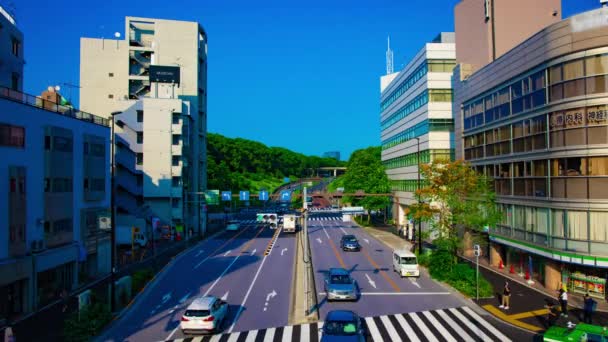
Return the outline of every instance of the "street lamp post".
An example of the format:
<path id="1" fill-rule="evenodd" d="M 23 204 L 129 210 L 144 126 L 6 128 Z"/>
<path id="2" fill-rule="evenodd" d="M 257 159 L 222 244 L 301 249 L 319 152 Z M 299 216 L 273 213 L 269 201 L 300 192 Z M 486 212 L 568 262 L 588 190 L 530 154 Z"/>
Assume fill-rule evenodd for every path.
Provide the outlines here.
<path id="1" fill-rule="evenodd" d="M 115 137 L 115 116 L 123 112 L 111 112 L 112 125 L 111 134 L 111 194 L 111 263 L 111 275 L 110 279 L 111 283 L 110 298 L 111 313 L 115 311 L 115 291 L 116 255 L 116 248 L 115 244 L 116 232 L 116 208 L 115 197 L 116 193 L 115 178 L 115 144 L 116 146 Z"/>
<path id="2" fill-rule="evenodd" d="M 421 184 L 420 173 L 420 141 L 419 137 L 416 137 L 417 145 L 417 187 L 419 191 L 420 189 Z M 422 243 L 421 224 L 421 220 L 419 217 L 418 222 L 418 253 L 421 254 L 422 252 Z M 420 206 L 420 196 L 418 196 L 418 203 Z"/>

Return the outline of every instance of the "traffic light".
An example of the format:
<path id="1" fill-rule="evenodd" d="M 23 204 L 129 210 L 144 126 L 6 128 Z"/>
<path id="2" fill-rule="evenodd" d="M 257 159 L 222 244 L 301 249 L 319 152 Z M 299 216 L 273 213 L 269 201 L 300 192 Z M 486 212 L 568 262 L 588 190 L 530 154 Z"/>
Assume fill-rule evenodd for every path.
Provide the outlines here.
<path id="1" fill-rule="evenodd" d="M 273 229 L 277 228 L 278 224 L 278 219 L 277 214 L 269 214 L 268 216 L 268 220 L 269 226 L 272 230 Z"/>
<path id="2" fill-rule="evenodd" d="M 480 256 L 481 254 L 481 252 L 480 245 L 476 244 L 475 246 L 474 244 L 474 255 L 476 256 Z"/>
<path id="3" fill-rule="evenodd" d="M 278 221 L 278 217 L 276 213 L 258 213 L 256 219 L 257 222 L 260 223 L 268 224 L 270 228 L 274 229 L 275 228 L 277 227 Z"/>

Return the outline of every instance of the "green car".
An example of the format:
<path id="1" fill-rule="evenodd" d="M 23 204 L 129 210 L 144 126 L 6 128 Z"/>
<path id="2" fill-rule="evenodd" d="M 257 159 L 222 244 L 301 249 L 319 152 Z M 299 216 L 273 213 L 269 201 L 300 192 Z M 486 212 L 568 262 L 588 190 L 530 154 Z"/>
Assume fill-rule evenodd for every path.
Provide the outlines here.
<path id="1" fill-rule="evenodd" d="M 570 329 L 563 327 L 553 326 L 546 331 L 543 336 L 543 341 L 550 341 L 554 342 L 563 341 L 574 341 L 579 342 L 583 341 L 596 342 L 608 342 L 608 328 L 589 324 L 580 323 Z"/>

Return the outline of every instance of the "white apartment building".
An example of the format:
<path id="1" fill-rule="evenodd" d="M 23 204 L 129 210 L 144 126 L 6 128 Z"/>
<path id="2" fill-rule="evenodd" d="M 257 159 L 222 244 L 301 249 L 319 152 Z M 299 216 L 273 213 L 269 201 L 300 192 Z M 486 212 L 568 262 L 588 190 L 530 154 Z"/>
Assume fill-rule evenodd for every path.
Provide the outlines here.
<path id="1" fill-rule="evenodd" d="M 436 159 L 453 158 L 453 127 L 451 78 L 452 70 L 455 64 L 455 52 L 454 33 L 441 33 L 432 41 L 426 44 L 401 71 L 390 73 L 381 77 L 381 92 L 380 115 L 382 155 L 382 161 L 386 168 L 394 195 L 393 212 L 396 222 L 401 226 L 413 228 L 407 217 L 407 207 L 416 200 L 413 192 L 417 189 L 418 169 L 418 149 L 420 153 L 420 163 L 427 163 Z M 389 46 L 389 55 L 393 56 Z"/>
<path id="2" fill-rule="evenodd" d="M 91 278 L 107 274 L 110 270 L 110 241 L 108 233 L 99 229 L 99 220 L 109 215 L 110 179 L 108 163 L 110 130 L 108 120 L 68 107 L 57 105 L 60 96 L 51 89 L 38 98 L 0 86 L 0 154 L 2 158 L 0 165 L 0 205 L 0 299 L 0 327 L 3 319 L 15 319 L 57 300 L 62 290 L 69 291 Z"/>
<path id="3" fill-rule="evenodd" d="M 204 195 L 207 182 L 206 145 L 207 121 L 207 37 L 203 28 L 196 22 L 126 17 L 124 39 L 114 40 L 86 38 L 81 38 L 80 93 L 80 104 L 83 109 L 109 116 L 112 112 L 119 111 L 124 113 L 115 118 L 124 122 L 126 126 L 117 129 L 123 139 L 127 139 L 137 157 L 137 168 L 142 172 L 138 186 L 142 186 L 143 198 L 137 205 L 137 211 L 144 205 L 165 222 L 201 233 L 205 231 Z M 156 66 L 180 68 L 172 85 L 153 82 L 151 69 Z"/>

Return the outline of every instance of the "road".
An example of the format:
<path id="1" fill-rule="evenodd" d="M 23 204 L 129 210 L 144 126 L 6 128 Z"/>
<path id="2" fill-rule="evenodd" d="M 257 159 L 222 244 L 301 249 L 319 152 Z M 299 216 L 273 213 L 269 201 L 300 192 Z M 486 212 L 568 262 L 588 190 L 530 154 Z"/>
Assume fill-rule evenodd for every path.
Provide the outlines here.
<path id="1" fill-rule="evenodd" d="M 282 233 L 273 241 L 274 230 L 258 227 L 251 218 L 238 232 L 223 232 L 214 238 L 208 239 L 189 251 L 168 269 L 166 274 L 158 280 L 132 308 L 103 335 L 102 341 L 155 341 L 180 338 L 184 337 L 179 328 L 179 321 L 187 306 L 194 297 L 207 294 L 225 298 L 230 305 L 230 313 L 223 327 L 226 332 L 235 332 L 252 329 L 272 327 L 287 324 L 291 292 L 291 284 L 295 245 L 295 236 Z"/>

